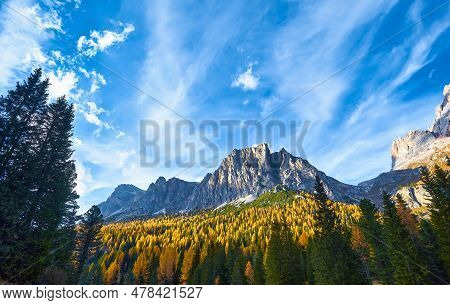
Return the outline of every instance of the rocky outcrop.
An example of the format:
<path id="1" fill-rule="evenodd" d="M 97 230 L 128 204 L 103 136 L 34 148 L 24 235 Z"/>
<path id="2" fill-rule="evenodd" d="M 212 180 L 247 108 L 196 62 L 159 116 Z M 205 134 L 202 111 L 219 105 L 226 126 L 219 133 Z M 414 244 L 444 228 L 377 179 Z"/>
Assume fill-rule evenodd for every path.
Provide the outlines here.
<path id="1" fill-rule="evenodd" d="M 119 210 L 114 211 L 114 206 L 109 206 L 107 201 L 101 204 L 101 209 L 102 213 L 107 220 L 118 220 L 142 217 L 145 216 L 154 216 L 164 214 L 174 214 L 179 212 L 185 208 L 188 197 L 190 196 L 194 188 L 198 183 L 192 182 L 188 182 L 175 178 L 167 180 L 163 177 L 159 177 L 155 183 L 150 184 L 147 190 L 136 194 L 135 198 L 129 198 L 128 204 L 125 206 L 121 206 Z"/>
<path id="2" fill-rule="evenodd" d="M 107 200 L 99 204 L 98 206 L 100 210 L 105 218 L 110 216 L 116 213 L 120 213 L 125 210 L 127 210 L 134 201 L 144 195 L 145 191 L 142 190 L 133 185 L 123 184 L 117 187 L 114 191 L 107 199 Z"/>
<path id="3" fill-rule="evenodd" d="M 411 131 L 404 137 L 394 140 L 391 150 L 392 160 L 392 170 L 415 168 L 419 166 L 428 166 L 434 163 L 442 163 L 441 159 L 450 156 L 450 131 L 449 127 L 450 113 L 450 84 L 444 87 L 444 98 L 441 104 L 437 107 L 436 111 L 435 120 L 428 130 L 424 131 Z"/>
<path id="4" fill-rule="evenodd" d="M 215 207 L 223 203 L 228 202 L 251 195 L 257 196 L 273 188 L 279 184 L 293 190 L 314 191 L 315 175 L 319 175 L 324 183 L 325 189 L 329 197 L 336 200 L 344 200 L 346 191 L 352 187 L 325 175 L 307 161 L 301 158 L 295 157 L 290 154 L 284 149 L 271 153 L 267 144 L 262 144 L 252 148 L 236 149 L 226 158 L 222 162 L 217 170 L 213 174 L 208 174 L 194 190 L 188 201 L 187 210 L 195 210 Z"/>

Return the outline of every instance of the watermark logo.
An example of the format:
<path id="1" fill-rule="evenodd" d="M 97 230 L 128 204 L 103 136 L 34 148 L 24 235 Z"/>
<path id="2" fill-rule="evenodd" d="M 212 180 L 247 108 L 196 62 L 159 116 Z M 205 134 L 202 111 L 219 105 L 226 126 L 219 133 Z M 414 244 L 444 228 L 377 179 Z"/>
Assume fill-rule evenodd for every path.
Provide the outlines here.
<path id="1" fill-rule="evenodd" d="M 221 158 L 236 148 L 242 148 L 251 147 L 265 142 L 271 147 L 283 147 L 293 155 L 306 158 L 303 142 L 311 125 L 309 121 L 300 122 L 296 121 L 269 120 L 262 122 L 255 120 L 204 120 L 195 123 L 189 120 L 170 121 L 140 120 L 140 166 L 145 167 L 155 167 L 160 166 L 186 168 L 196 165 L 206 168 L 216 168 L 219 164 Z"/>

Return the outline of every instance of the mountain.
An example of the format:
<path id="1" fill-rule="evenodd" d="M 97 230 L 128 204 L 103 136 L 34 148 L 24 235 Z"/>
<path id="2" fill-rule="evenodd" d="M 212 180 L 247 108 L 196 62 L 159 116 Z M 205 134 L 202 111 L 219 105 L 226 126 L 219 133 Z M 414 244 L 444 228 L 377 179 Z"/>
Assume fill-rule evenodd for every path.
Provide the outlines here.
<path id="1" fill-rule="evenodd" d="M 392 147 L 392 170 L 381 174 L 377 177 L 354 186 L 343 183 L 318 170 L 306 160 L 292 155 L 283 149 L 277 152 L 271 152 L 267 144 L 261 144 L 252 148 L 235 149 L 225 158 L 214 172 L 206 175 L 201 182 L 188 182 L 175 178 L 167 180 L 161 177 L 144 191 L 130 185 L 120 185 L 106 201 L 98 205 L 107 220 L 121 220 L 139 217 L 149 217 L 158 215 L 191 212 L 203 209 L 212 209 L 233 202 L 247 203 L 262 194 L 280 185 L 289 190 L 313 192 L 316 174 L 322 179 L 327 195 L 333 200 L 351 203 L 357 202 L 362 198 L 367 198 L 373 201 L 376 205 L 381 206 L 381 192 L 385 191 L 391 194 L 401 194 L 411 206 L 420 206 L 426 201 L 425 192 L 420 184 L 420 166 L 429 166 L 434 163 L 444 164 L 445 158 L 450 156 L 449 106 L 450 94 L 450 84 L 444 88 L 444 101 L 437 107 L 435 120 L 427 131 L 412 131 L 405 136 L 394 141 Z"/>
<path id="2" fill-rule="evenodd" d="M 114 221 L 142 217 L 149 217 L 164 214 L 173 214 L 189 212 L 205 209 L 213 209 L 228 203 L 245 202 L 251 201 L 260 195 L 281 185 L 286 189 L 297 191 L 313 192 L 316 174 L 322 179 L 326 193 L 333 200 L 352 203 L 358 201 L 362 198 L 368 198 L 381 205 L 381 193 L 383 189 L 394 194 L 401 186 L 419 181 L 419 171 L 415 169 L 395 170 L 382 174 L 376 178 L 362 183 L 356 186 L 346 184 L 328 176 L 314 167 L 306 160 L 292 155 L 282 148 L 279 152 L 271 152 L 267 144 L 261 144 L 254 147 L 233 150 L 221 163 L 217 170 L 211 174 L 207 174 L 200 183 L 188 182 L 175 178 L 167 180 L 161 176 L 144 191 L 129 185 L 120 185 L 107 200 L 99 205 L 104 217 L 110 221 Z"/>
<path id="3" fill-rule="evenodd" d="M 412 131 L 403 137 L 394 140 L 391 150 L 392 160 L 392 170 L 407 169 L 417 168 L 421 166 L 431 167 L 435 164 L 448 169 L 446 161 L 450 156 L 450 84 L 444 87 L 443 93 L 444 97 L 442 103 L 436 108 L 434 121 L 426 131 L 418 130 Z M 421 182 L 419 181 L 414 183 L 410 183 L 399 188 L 396 193 L 401 195 L 411 207 L 422 207 L 427 200 L 426 193 Z"/>
<path id="4" fill-rule="evenodd" d="M 99 204 L 98 206 L 102 213 L 105 217 L 110 216 L 116 213 L 119 213 L 125 209 L 127 209 L 134 200 L 145 194 L 145 191 L 142 190 L 133 185 L 126 184 L 122 184 L 117 187 L 114 191 L 107 199 L 107 200 Z"/>
<path id="5" fill-rule="evenodd" d="M 117 187 L 110 197 L 105 201 L 98 205 L 105 218 L 109 220 L 118 220 L 130 218 L 163 214 L 171 214 L 178 213 L 185 206 L 185 202 L 191 194 L 193 189 L 199 183 L 193 182 L 188 182 L 175 178 L 167 180 L 163 177 L 159 177 L 155 183 L 151 183 L 146 191 L 137 188 L 131 185 L 121 185 Z"/>
<path id="6" fill-rule="evenodd" d="M 271 153 L 267 144 L 261 144 L 255 147 L 240 149 L 234 149 L 221 163 L 218 169 L 213 174 L 208 174 L 194 190 L 188 201 L 187 210 L 195 210 L 215 207 L 226 202 L 231 202 L 250 195 L 257 196 L 273 188 L 278 185 L 282 185 L 290 189 L 310 191 L 314 189 L 315 178 L 316 174 L 323 180 L 325 189 L 329 197 L 336 200 L 345 200 L 345 194 L 352 186 L 340 182 L 318 170 L 307 161 L 301 158 L 292 156 L 284 149 Z"/>
<path id="7" fill-rule="evenodd" d="M 416 130 L 410 132 L 404 137 L 394 140 L 391 150 L 392 160 L 392 170 L 411 168 L 415 168 L 421 166 L 428 166 L 437 162 L 443 165 L 445 157 L 450 155 L 450 127 L 449 123 L 450 115 L 450 84 L 444 87 L 444 98 L 441 104 L 436 108 L 435 119 L 431 126 L 427 130 L 423 131 Z"/>

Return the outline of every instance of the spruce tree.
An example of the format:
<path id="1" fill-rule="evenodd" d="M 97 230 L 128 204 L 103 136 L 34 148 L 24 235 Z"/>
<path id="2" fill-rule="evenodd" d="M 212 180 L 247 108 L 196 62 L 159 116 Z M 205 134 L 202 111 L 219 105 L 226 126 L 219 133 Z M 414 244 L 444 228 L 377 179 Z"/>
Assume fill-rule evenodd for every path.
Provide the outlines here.
<path id="1" fill-rule="evenodd" d="M 318 206 L 317 210 L 314 214 L 317 228 L 316 232 L 310 243 L 308 243 L 308 259 L 315 284 L 363 284 L 367 283 L 367 279 L 363 276 L 362 265 L 358 257 L 351 247 L 350 240 L 348 233 L 343 230 L 335 213 L 330 206 L 323 183 L 317 175 L 314 195 Z"/>
<path id="2" fill-rule="evenodd" d="M 48 104 L 48 79 L 41 80 L 42 71 L 38 68 L 21 84 L 17 84 L 15 89 L 8 92 L 6 97 L 0 96 L 0 234 L 2 241 L 0 248 L 0 264 L 8 267 L 2 270 L 0 276 L 15 282 L 32 282 L 45 270 L 67 270 L 75 234 L 76 212 L 78 207 L 75 201 L 77 196 L 74 190 L 76 174 L 72 156 L 71 143 L 73 116 L 73 107 L 67 103 L 66 98 L 61 98 L 52 103 Z"/>
<path id="3" fill-rule="evenodd" d="M 76 278 L 79 278 L 81 273 L 84 266 L 89 260 L 93 256 L 97 253 L 101 245 L 101 229 L 103 225 L 103 218 L 99 208 L 94 205 L 84 214 L 78 229 L 76 244 L 76 248 L 74 254 L 74 262 L 75 272 Z"/>
<path id="4" fill-rule="evenodd" d="M 445 270 L 439 256 L 439 248 L 437 240 L 437 237 L 429 220 L 423 218 L 420 223 L 419 237 L 420 245 L 419 251 L 422 259 L 421 261 L 425 262 L 427 268 L 426 273 L 426 283 L 433 284 L 449 284 L 449 279 L 447 278 Z"/>
<path id="5" fill-rule="evenodd" d="M 383 227 L 387 248 L 393 268 L 393 276 L 395 284 L 419 284 L 423 283 L 423 276 L 424 270 L 420 261 L 417 250 L 412 238 L 405 225 L 403 224 L 396 207 L 394 203 L 385 191 L 383 194 L 383 207 L 384 211 L 383 216 Z"/>
<path id="6" fill-rule="evenodd" d="M 305 284 L 306 277 L 303 254 L 299 246 L 294 242 L 292 232 L 285 222 L 274 222 L 271 227 L 271 236 L 267 248 L 265 258 L 265 275 L 266 283 L 274 285 L 293 284 Z"/>
<path id="7" fill-rule="evenodd" d="M 432 175 L 425 167 L 421 172 L 421 176 L 424 187 L 428 194 L 428 199 L 429 201 L 428 206 L 430 213 L 430 220 L 437 237 L 438 249 L 439 255 L 444 265 L 448 277 L 450 277 L 450 195 L 450 171 L 436 166 Z M 449 166 L 450 159 L 447 158 L 447 166 Z"/>
<path id="8" fill-rule="evenodd" d="M 359 204 L 362 214 L 358 224 L 362 231 L 365 239 L 370 246 L 369 261 L 369 270 L 370 270 L 372 279 L 376 280 L 384 284 L 393 284 L 392 271 L 393 273 L 392 266 L 390 262 L 385 243 L 383 239 L 383 228 L 377 216 L 377 209 L 371 201 L 367 199 L 363 199 Z"/>
<path id="9" fill-rule="evenodd" d="M 254 277 L 254 284 L 257 285 L 261 285 L 265 284 L 264 265 L 264 255 L 261 249 L 258 249 L 255 254 L 254 257 L 253 263 Z"/>

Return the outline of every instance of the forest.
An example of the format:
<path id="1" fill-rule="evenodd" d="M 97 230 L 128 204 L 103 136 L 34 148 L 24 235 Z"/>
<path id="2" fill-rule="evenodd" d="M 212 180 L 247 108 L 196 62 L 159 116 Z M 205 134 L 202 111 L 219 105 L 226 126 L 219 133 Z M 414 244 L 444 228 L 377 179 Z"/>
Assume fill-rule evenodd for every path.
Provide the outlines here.
<path id="1" fill-rule="evenodd" d="M 327 197 L 322 181 L 316 176 L 315 193 L 296 192 L 281 188 L 263 194 L 252 203 L 185 215 L 177 215 L 105 224 L 99 209 L 95 206 L 79 217 L 75 187 L 76 174 L 71 141 L 75 108 L 64 97 L 48 102 L 48 79 L 42 80 L 42 71 L 38 69 L 0 100 L 0 282 L 10 284 L 255 284 L 448 284 L 450 272 L 450 163 L 443 167 L 422 168 L 421 179 L 428 196 L 428 205 L 419 211 L 411 210 L 401 196 L 393 197 L 386 193 L 381 194 L 384 206 L 378 207 L 365 198 L 357 204 L 334 202 Z"/>

